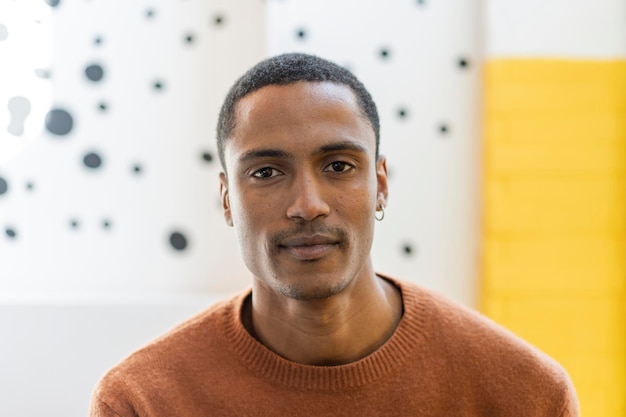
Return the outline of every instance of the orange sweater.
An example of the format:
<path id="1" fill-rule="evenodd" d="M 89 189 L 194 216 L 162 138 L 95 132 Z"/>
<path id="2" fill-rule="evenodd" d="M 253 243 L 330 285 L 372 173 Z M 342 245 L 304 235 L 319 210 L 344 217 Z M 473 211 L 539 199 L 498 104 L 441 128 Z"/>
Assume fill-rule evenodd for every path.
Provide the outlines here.
<path id="1" fill-rule="evenodd" d="M 266 348 L 250 335 L 241 324 L 240 309 L 249 291 L 212 307 L 132 355 L 109 372 L 95 390 L 90 413 L 91 417 L 118 416 L 124 417 L 289 416 L 517 416 L 579 416 L 576 395 L 566 374 L 556 362 L 490 321 L 429 291 L 408 283 L 389 279 L 401 289 L 404 306 L 404 315 L 394 334 L 378 351 L 356 362 L 339 366 L 314 366 L 297 364 L 284 359 Z"/>

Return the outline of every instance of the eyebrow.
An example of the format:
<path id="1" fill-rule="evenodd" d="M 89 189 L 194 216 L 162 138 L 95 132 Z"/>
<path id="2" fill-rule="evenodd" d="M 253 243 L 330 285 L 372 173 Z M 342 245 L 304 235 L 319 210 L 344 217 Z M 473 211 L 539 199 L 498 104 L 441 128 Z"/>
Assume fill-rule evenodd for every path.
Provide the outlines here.
<path id="1" fill-rule="evenodd" d="M 332 143 L 321 147 L 313 154 L 320 154 L 347 150 L 365 153 L 367 153 L 367 149 L 361 144 L 349 141 L 342 141 L 344 142 Z"/>
<path id="2" fill-rule="evenodd" d="M 284 151 L 276 149 L 257 149 L 246 152 L 239 157 L 239 162 L 243 163 L 254 159 L 268 157 L 275 157 L 283 159 L 293 159 L 293 155 Z"/>
<path id="3" fill-rule="evenodd" d="M 244 153 L 238 159 L 241 164 L 251 160 L 259 158 L 271 157 L 285 159 L 293 159 L 294 157 L 292 154 L 282 150 L 269 148 L 265 149 L 254 149 Z M 349 141 L 342 141 L 344 142 L 333 143 L 321 146 L 320 148 L 313 152 L 313 155 L 329 153 L 339 151 L 349 150 L 363 153 L 367 153 L 367 149 L 363 145 Z"/>

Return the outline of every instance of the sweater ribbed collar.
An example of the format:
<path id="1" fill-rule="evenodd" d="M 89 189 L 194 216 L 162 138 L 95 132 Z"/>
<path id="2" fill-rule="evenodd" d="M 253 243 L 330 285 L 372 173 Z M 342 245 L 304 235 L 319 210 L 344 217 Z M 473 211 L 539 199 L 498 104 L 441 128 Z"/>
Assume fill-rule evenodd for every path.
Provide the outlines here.
<path id="1" fill-rule="evenodd" d="M 241 322 L 241 313 L 244 301 L 251 293 L 251 289 L 236 297 L 224 317 L 224 331 L 234 353 L 238 357 L 252 370 L 265 380 L 294 389 L 309 391 L 334 391 L 356 389 L 384 378 L 403 365 L 409 356 L 415 353 L 415 345 L 423 342 L 425 309 L 417 287 L 393 279 L 383 275 L 377 274 L 382 278 L 387 280 L 399 288 L 401 292 L 404 310 L 403 317 L 392 335 L 380 348 L 371 354 L 355 362 L 336 366 L 323 366 L 305 365 L 293 362 L 281 357 L 264 346 L 248 333 Z"/>

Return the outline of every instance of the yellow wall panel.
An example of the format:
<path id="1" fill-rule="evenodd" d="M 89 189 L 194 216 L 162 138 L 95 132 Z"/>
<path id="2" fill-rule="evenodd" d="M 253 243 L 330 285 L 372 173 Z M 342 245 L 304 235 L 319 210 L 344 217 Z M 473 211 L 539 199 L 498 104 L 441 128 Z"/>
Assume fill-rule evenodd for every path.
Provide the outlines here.
<path id="1" fill-rule="evenodd" d="M 490 315 L 500 323 L 553 357 L 561 363 L 568 371 L 578 392 L 581 405 L 582 415 L 622 416 L 626 411 L 626 399 L 623 394 L 626 380 L 626 349 L 624 333 L 626 326 L 626 315 L 623 293 L 605 292 L 604 294 L 596 292 L 587 297 L 584 292 L 547 293 L 539 292 L 534 294 L 509 292 L 505 294 L 492 291 L 487 298 L 484 312 Z M 610 414 L 600 414 L 610 409 Z"/>
<path id="2" fill-rule="evenodd" d="M 502 317 L 498 320 L 508 328 L 548 353 L 558 358 L 566 348 L 575 347 L 577 355 L 617 355 L 619 349 L 623 348 L 623 335 L 614 330 L 619 329 L 626 329 L 626 320 L 624 316 L 623 294 L 606 291 L 602 293 L 596 292 L 587 295 L 583 292 L 542 293 L 538 291 L 534 293 L 528 292 L 517 294 L 511 292 L 501 298 L 502 308 Z"/>
<path id="3" fill-rule="evenodd" d="M 552 236 L 559 232 L 565 231 L 596 235 L 623 236 L 626 229 L 626 190 L 623 179 L 617 176 L 608 175 L 593 177 L 578 177 L 564 174 L 564 178 L 549 177 L 528 179 L 523 176 L 509 179 L 494 178 L 486 182 L 484 206 L 486 214 L 486 233 L 542 234 Z"/>
<path id="4" fill-rule="evenodd" d="M 505 175 L 517 172 L 522 172 L 532 175 L 551 175 L 565 172 L 578 173 L 590 172 L 623 173 L 626 169 L 626 129 L 624 122 L 626 110 L 619 112 L 601 112 L 573 113 L 554 115 L 530 115 L 514 117 L 500 117 L 488 122 L 485 133 L 485 166 L 489 175 Z"/>
<path id="5" fill-rule="evenodd" d="M 613 111 L 601 110 L 590 108 L 585 111 L 577 112 L 567 112 L 552 114 L 545 114 L 534 112 L 490 119 L 486 127 L 485 138 L 489 143 L 496 141 L 500 143 L 511 142 L 521 145 L 525 143 L 531 146 L 539 141 L 548 141 L 547 145 L 553 144 L 561 147 L 570 146 L 576 148 L 587 147 L 591 144 L 602 146 L 623 146 L 626 139 L 626 128 L 623 123 L 623 119 L 626 109 Z M 612 141 L 620 141 L 621 145 L 617 143 Z"/>
<path id="6" fill-rule="evenodd" d="M 579 394 L 582 416 L 626 416 L 626 60 L 599 61 L 510 59 L 488 62 L 485 69 L 484 228 L 481 292 L 481 304 L 483 312 L 559 360 L 570 373 Z"/>
<path id="7" fill-rule="evenodd" d="M 566 239 L 561 236 L 555 236 L 550 238 L 506 239 L 490 239 L 485 242 L 485 266 L 483 284 L 485 291 L 519 291 L 538 290 L 545 291 L 568 290 L 596 290 L 609 289 L 613 291 L 626 291 L 626 260 L 626 239 L 594 238 L 578 238 Z"/>
<path id="8" fill-rule="evenodd" d="M 509 82 L 519 82 L 527 84 L 541 83 L 542 84 L 555 85 L 572 82 L 592 82 L 609 83 L 617 88 L 622 87 L 626 88 L 625 74 L 626 70 L 626 61 L 622 59 L 610 60 L 599 60 L 595 61 L 589 60 L 543 59 L 501 59 L 490 61 L 486 67 L 487 81 L 496 83 Z"/>
<path id="9" fill-rule="evenodd" d="M 615 89 L 614 85 L 607 81 L 600 83 L 596 82 L 548 83 L 527 84 L 521 83 L 509 83 L 501 85 L 485 97 L 487 104 L 486 110 L 504 116 L 513 112 L 542 112 L 557 109 L 564 112 L 576 112 L 599 107 L 605 107 L 610 111 L 618 111 L 625 108 L 625 100 L 620 91 Z"/>
<path id="10" fill-rule="evenodd" d="M 626 171 L 626 163 L 620 153 L 626 153 L 626 138 L 621 141 L 614 140 L 610 141 L 597 140 L 596 144 L 591 150 L 589 145 L 584 146 L 580 141 L 565 139 L 557 139 L 551 140 L 549 146 L 540 146 L 549 140 L 538 137 L 521 142 L 513 142 L 501 143 L 490 149 L 486 155 L 485 168 L 495 176 L 502 175 L 507 176 L 519 172 L 523 172 L 531 176 L 557 175 L 565 171 L 578 174 L 606 172 L 611 174 L 615 174 Z"/>

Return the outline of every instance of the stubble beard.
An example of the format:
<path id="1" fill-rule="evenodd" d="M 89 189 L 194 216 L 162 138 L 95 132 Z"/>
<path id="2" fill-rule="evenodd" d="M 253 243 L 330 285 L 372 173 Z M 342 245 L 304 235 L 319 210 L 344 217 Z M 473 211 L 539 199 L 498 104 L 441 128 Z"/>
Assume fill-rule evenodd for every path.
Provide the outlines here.
<path id="1" fill-rule="evenodd" d="M 275 284 L 274 287 L 279 293 L 288 298 L 299 301 L 318 301 L 328 299 L 342 292 L 347 287 L 351 280 L 350 277 L 344 276 L 340 281 L 336 282 L 330 281 L 328 285 L 323 285 L 311 287 L 298 283 L 287 283 L 279 277 L 275 276 L 274 279 Z"/>
<path id="2" fill-rule="evenodd" d="M 323 260 L 301 261 L 301 272 L 309 277 L 307 282 L 301 282 L 273 273 L 271 278 L 274 290 L 286 297 L 299 301 L 313 301 L 324 300 L 339 294 L 350 284 L 352 277 L 346 274 L 349 265 L 339 265 L 339 269 L 319 272 L 318 276 L 311 278 L 311 273 L 305 270 L 317 268 L 315 264 L 324 261 Z M 285 255 L 280 253 L 283 249 L 279 248 L 282 242 L 296 235 L 306 234 L 310 235 L 319 234 L 336 237 L 338 241 L 338 249 L 344 253 L 348 252 L 348 234 L 342 228 L 325 226 L 320 223 L 303 223 L 291 230 L 278 232 L 270 236 L 268 240 L 271 268 L 274 272 L 278 270 L 277 264 L 280 257 Z M 309 282 L 312 278 L 317 282 Z"/>

